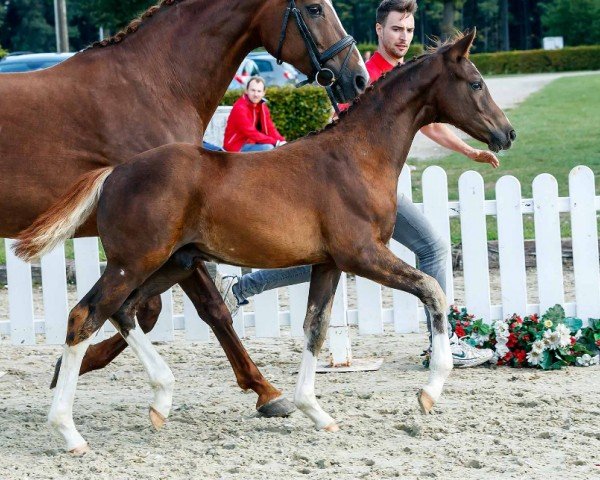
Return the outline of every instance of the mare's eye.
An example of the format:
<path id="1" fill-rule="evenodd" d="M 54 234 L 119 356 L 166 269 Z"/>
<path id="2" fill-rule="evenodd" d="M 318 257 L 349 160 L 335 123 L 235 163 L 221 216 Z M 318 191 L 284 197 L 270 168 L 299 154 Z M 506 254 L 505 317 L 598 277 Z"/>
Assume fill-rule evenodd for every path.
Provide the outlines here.
<path id="1" fill-rule="evenodd" d="M 306 8 L 308 12 L 311 16 L 320 16 L 323 14 L 323 10 L 321 5 L 317 4 L 313 4 L 306 7 Z"/>
<path id="2" fill-rule="evenodd" d="M 472 89 L 473 90 L 477 91 L 482 89 L 482 83 L 480 82 L 474 82 L 469 84 Z"/>

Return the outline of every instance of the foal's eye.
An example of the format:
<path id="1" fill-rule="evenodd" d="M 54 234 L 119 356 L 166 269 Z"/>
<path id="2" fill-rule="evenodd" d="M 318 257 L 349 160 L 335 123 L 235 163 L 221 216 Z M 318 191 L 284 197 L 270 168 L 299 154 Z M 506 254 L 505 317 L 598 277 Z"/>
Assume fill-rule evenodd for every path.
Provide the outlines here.
<path id="1" fill-rule="evenodd" d="M 482 89 L 482 83 L 478 82 L 474 82 L 469 84 L 472 89 L 473 90 L 477 91 Z"/>
<path id="2" fill-rule="evenodd" d="M 317 4 L 313 4 L 306 7 L 306 8 L 308 12 L 311 16 L 320 16 L 323 14 L 323 10 L 321 5 Z"/>

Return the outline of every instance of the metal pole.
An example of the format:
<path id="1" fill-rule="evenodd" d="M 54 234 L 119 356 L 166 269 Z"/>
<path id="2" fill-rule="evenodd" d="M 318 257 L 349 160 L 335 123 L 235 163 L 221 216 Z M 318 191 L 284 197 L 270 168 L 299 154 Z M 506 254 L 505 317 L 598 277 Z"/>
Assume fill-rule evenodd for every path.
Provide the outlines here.
<path id="1" fill-rule="evenodd" d="M 61 53 L 70 51 L 69 50 L 66 5 L 66 0 L 54 0 L 55 23 L 55 27 L 57 48 L 57 52 Z"/>

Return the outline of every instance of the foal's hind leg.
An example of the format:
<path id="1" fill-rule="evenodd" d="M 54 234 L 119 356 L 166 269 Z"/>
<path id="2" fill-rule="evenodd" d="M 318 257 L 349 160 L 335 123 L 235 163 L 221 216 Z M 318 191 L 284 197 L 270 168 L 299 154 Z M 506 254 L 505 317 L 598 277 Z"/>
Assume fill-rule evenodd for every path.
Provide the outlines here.
<path id="1" fill-rule="evenodd" d="M 324 411 L 317 402 L 314 389 L 317 359 L 326 336 L 334 296 L 341 273 L 337 268 L 331 265 L 314 265 L 312 270 L 307 312 L 304 324 L 305 341 L 301 364 L 298 376 L 294 400 L 298 408 L 302 411 L 314 422 L 317 429 L 324 429 L 328 431 L 337 431 L 338 427 L 333 418 Z"/>
<path id="2" fill-rule="evenodd" d="M 48 418 L 49 424 L 63 435 L 69 452 L 76 454 L 85 453 L 89 448 L 86 442 L 76 429 L 72 416 L 72 409 L 81 361 L 94 333 L 98 330 L 108 317 L 114 313 L 123 303 L 135 286 L 130 282 L 125 281 L 114 269 L 109 266 L 95 285 L 71 311 L 69 316 L 66 341 L 63 357 L 63 361 Z"/>
<path id="3" fill-rule="evenodd" d="M 111 318 L 111 322 L 115 326 L 139 359 L 147 372 L 154 394 L 154 398 L 149 411 L 150 419 L 154 427 L 158 430 L 163 426 L 170 412 L 172 404 L 174 377 L 169 367 L 156 350 L 148 338 L 138 325 L 133 314 L 133 310 L 121 309 Z"/>
<path id="4" fill-rule="evenodd" d="M 344 270 L 370 279 L 383 285 L 408 292 L 418 297 L 429 310 L 432 320 L 432 348 L 429 379 L 427 383 L 418 393 L 419 404 L 423 413 L 430 413 L 433 407 L 441 395 L 444 383 L 450 373 L 453 366 L 452 358 L 447 330 L 446 313 L 446 297 L 438 282 L 431 277 L 410 266 L 398 258 L 384 245 L 377 244 L 370 248 L 364 248 L 360 255 L 355 256 L 342 263 Z"/>
<path id="5" fill-rule="evenodd" d="M 290 415 L 295 409 L 294 405 L 282 396 L 282 392 L 274 387 L 265 379 L 251 359 L 234 330 L 231 315 L 209 275 L 205 265 L 201 263 L 192 275 L 179 283 L 194 305 L 199 315 L 212 329 L 225 352 L 233 369 L 239 386 L 244 390 L 251 389 L 258 394 L 256 408 L 262 414 L 269 417 L 280 417 Z"/>

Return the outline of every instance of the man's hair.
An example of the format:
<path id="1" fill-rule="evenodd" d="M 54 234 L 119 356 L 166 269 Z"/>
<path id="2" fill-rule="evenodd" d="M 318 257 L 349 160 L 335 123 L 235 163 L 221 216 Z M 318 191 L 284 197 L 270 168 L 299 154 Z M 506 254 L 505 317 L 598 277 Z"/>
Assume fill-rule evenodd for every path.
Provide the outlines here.
<path id="1" fill-rule="evenodd" d="M 264 88 L 266 88 L 266 82 L 264 78 L 260 76 L 256 75 L 255 76 L 251 76 L 248 80 L 246 84 L 246 89 L 247 91 L 249 87 L 251 82 L 257 82 L 262 83 Z"/>
<path id="2" fill-rule="evenodd" d="M 384 25 L 388 16 L 392 11 L 413 16 L 417 10 L 417 4 L 416 0 L 383 0 L 378 7 L 376 13 L 376 23 Z"/>

